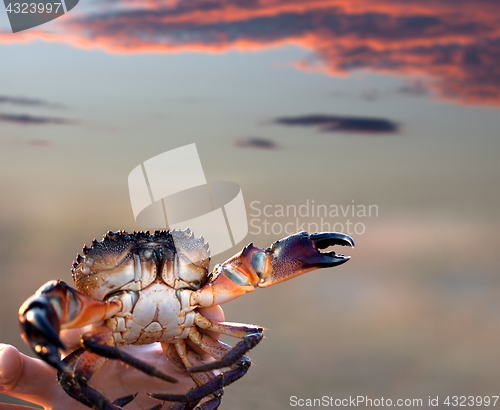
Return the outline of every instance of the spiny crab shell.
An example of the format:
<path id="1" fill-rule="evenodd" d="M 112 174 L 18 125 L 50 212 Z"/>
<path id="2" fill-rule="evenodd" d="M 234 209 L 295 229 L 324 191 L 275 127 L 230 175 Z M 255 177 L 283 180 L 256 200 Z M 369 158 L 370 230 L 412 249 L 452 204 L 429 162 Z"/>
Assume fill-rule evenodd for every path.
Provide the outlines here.
<path id="1" fill-rule="evenodd" d="M 105 321 L 106 326 L 113 330 L 113 340 L 109 340 L 108 344 L 118 346 L 128 344 L 146 344 L 156 342 L 174 342 L 187 337 L 190 328 L 194 322 L 193 307 L 189 306 L 187 292 L 198 290 L 207 282 L 210 257 L 209 245 L 202 238 L 196 238 L 191 230 L 156 231 L 153 235 L 147 232 L 135 232 L 131 234 L 122 231 L 116 232 L 109 231 L 100 242 L 93 240 L 91 248 L 85 247 L 73 265 L 72 274 L 78 291 L 99 300 L 120 300 L 123 305 L 122 311 Z"/>

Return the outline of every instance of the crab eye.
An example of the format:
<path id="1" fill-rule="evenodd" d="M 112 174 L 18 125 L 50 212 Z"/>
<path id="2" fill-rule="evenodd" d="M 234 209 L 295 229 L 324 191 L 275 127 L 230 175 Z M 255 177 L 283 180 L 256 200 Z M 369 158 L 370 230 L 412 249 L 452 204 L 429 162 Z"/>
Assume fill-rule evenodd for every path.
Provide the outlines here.
<path id="1" fill-rule="evenodd" d="M 257 252 L 253 255 L 252 260 L 252 264 L 255 271 L 259 277 L 260 278 L 262 278 L 262 274 L 263 274 L 266 262 L 267 257 L 265 252 Z"/>
<path id="2" fill-rule="evenodd" d="M 154 251 L 150 249 L 147 249 L 142 252 L 142 256 L 146 259 L 150 259 L 153 256 L 154 252 Z"/>

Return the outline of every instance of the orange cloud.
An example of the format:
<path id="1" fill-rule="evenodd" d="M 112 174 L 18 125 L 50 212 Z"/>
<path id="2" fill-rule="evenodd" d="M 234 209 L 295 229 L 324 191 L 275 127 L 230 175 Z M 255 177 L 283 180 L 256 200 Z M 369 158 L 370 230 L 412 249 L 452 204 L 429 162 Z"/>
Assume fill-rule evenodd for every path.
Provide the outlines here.
<path id="1" fill-rule="evenodd" d="M 33 30 L 14 34 L 0 34 L 0 42 L 23 42 L 35 40 L 66 42 L 76 47 L 87 49 L 99 47 L 111 53 L 145 53 L 202 52 L 221 53 L 231 50 L 250 51 L 293 44 L 312 52 L 312 56 L 295 64 L 298 69 L 320 71 L 332 75 L 344 75 L 354 70 L 363 70 L 412 77 L 416 75 L 426 78 L 425 85 L 435 90 L 440 96 L 457 102 L 473 104 L 500 104 L 500 70 L 499 66 L 500 12 L 496 0 L 417 0 L 274 0 L 211 0 L 171 1 L 166 2 L 129 0 L 86 13 L 69 14 L 59 25 L 62 34 L 46 33 Z"/>

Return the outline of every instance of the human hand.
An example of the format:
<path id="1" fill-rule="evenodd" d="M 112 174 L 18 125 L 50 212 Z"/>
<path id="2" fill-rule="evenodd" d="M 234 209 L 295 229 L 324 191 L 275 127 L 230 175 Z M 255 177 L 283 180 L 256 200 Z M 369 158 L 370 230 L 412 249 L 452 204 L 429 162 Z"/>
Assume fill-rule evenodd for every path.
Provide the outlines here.
<path id="1" fill-rule="evenodd" d="M 155 343 L 150 345 L 134 346 L 123 346 L 122 349 L 148 363 L 155 365 L 157 369 L 178 379 L 180 383 L 172 384 L 147 375 L 116 360 L 108 360 L 92 378 L 90 384 L 104 393 L 112 401 L 118 398 L 139 392 L 138 396 L 126 406 L 126 410 L 149 409 L 160 402 L 149 397 L 145 392 L 182 394 L 187 392 L 194 384 L 191 377 L 187 372 L 180 369 L 164 355 L 159 344 Z M 57 380 L 57 370 L 41 360 L 33 358 L 20 353 L 15 347 L 0 343 L 0 392 L 41 406 L 48 410 L 88 410 L 89 408 L 71 398 L 62 388 Z M 61 332 L 61 339 L 68 348 L 68 354 L 79 347 L 80 329 L 74 329 Z M 224 321 L 224 314 L 219 306 L 199 310 L 205 317 L 219 321 Z M 29 407 L 0 403 L 0 410 L 16 410 L 27 409 Z M 211 360 L 194 345 L 189 345 L 206 360 Z M 213 338 L 218 339 L 218 334 L 208 332 Z"/>

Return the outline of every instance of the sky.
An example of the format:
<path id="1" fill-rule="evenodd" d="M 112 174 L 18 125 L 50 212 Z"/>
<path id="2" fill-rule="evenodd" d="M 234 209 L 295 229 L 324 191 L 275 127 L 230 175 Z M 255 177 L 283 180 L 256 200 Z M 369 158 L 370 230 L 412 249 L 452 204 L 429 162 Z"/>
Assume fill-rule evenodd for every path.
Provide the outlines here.
<path id="1" fill-rule="evenodd" d="M 208 181 L 231 180 L 241 185 L 251 230 L 245 240 L 212 261 L 218 264 L 250 242 L 263 247 L 286 235 L 284 225 L 291 222 L 296 230 L 335 225 L 354 237 L 357 247 L 351 251 L 352 260 L 341 267 L 308 274 L 276 287 L 241 298 L 224 307 L 228 320 L 260 324 L 269 329 L 265 341 L 250 356 L 256 365 L 240 384 L 228 389 L 222 408 L 289 408 L 289 396 L 316 397 L 327 395 L 421 396 L 454 394 L 491 395 L 500 378 L 498 345 L 500 171 L 499 167 L 500 13 L 496 1 L 308 0 L 201 0 L 81 2 L 72 11 L 50 23 L 12 34 L 6 12 L 0 11 L 0 272 L 2 279 L 1 339 L 28 353 L 17 332 L 17 307 L 48 279 L 60 278 L 69 282 L 71 262 L 82 245 L 110 230 L 138 230 L 130 204 L 126 177 L 134 167 L 157 154 L 195 142 Z M 280 216 L 279 206 L 377 206 L 377 215 Z M 254 401 L 270 383 L 273 389 L 261 403 Z M 307 355 L 305 344 L 314 344 L 315 356 Z"/>

